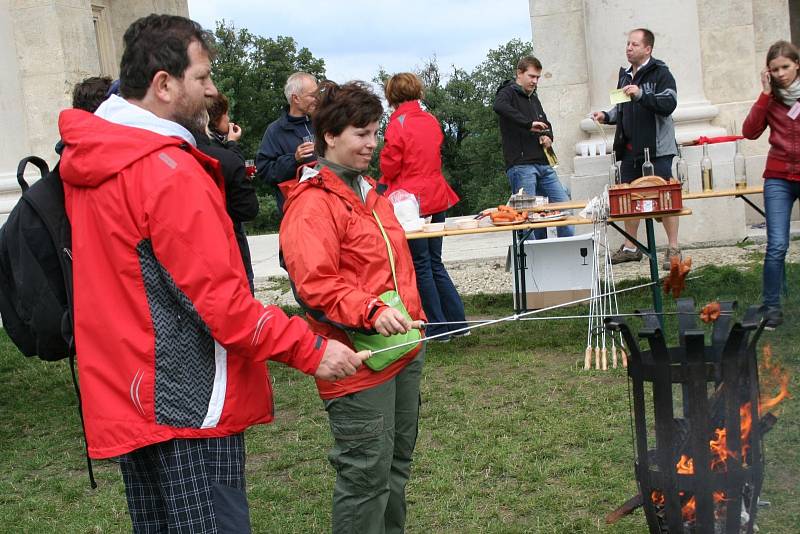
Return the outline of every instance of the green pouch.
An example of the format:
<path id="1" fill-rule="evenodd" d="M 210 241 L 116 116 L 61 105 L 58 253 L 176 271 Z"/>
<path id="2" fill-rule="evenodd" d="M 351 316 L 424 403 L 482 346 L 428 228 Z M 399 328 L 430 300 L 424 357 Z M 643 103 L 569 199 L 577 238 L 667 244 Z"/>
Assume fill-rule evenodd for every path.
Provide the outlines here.
<path id="1" fill-rule="evenodd" d="M 395 334 L 387 337 L 380 334 L 365 334 L 353 331 L 350 336 L 356 351 L 369 350 L 373 352 L 405 343 L 422 340 L 419 329 L 412 329 L 404 334 Z M 417 345 L 407 345 L 395 349 L 387 350 L 369 358 L 364 363 L 374 371 L 380 371 L 409 352 L 417 348 Z M 380 295 L 380 299 L 389 306 L 401 312 L 407 319 L 412 320 L 400 298 L 396 290 L 390 290 Z"/>
<path id="2" fill-rule="evenodd" d="M 412 329 L 404 334 L 396 334 L 389 336 L 384 336 L 380 334 L 365 334 L 358 332 L 348 332 L 352 341 L 356 351 L 369 350 L 373 352 L 403 344 L 421 340 L 422 336 L 418 329 Z M 376 212 L 373 209 L 373 215 L 376 220 L 386 245 L 395 288 L 395 290 L 389 290 L 378 296 L 385 304 L 401 312 L 407 319 L 412 320 L 403 303 L 399 294 L 395 271 L 393 252 L 388 237 Z M 393 362 L 415 349 L 418 345 L 408 345 L 382 352 L 367 359 L 364 363 L 372 370 L 379 371 L 385 368 Z"/>

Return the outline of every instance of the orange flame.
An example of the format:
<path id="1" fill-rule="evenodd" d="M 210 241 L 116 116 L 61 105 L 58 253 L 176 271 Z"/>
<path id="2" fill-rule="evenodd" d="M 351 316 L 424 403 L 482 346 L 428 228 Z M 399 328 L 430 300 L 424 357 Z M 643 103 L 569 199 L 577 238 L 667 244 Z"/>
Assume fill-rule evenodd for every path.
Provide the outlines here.
<path id="1" fill-rule="evenodd" d="M 695 520 L 696 512 L 696 499 L 693 495 L 682 508 L 682 516 L 684 521 L 691 522 Z"/>
<path id="2" fill-rule="evenodd" d="M 736 453 L 727 449 L 727 444 L 726 429 L 722 428 L 717 428 L 715 431 L 715 439 L 710 440 L 709 445 L 712 454 L 711 465 L 711 469 L 714 470 L 718 469 L 723 471 L 725 470 L 728 457 L 736 457 Z"/>
<path id="3" fill-rule="evenodd" d="M 692 522 L 695 520 L 696 512 L 696 499 L 694 495 L 681 507 L 683 521 Z M 651 500 L 655 506 L 664 507 L 666 503 L 666 499 L 663 493 L 658 490 L 653 490 L 651 493 Z M 719 504 L 727 500 L 726 495 L 723 491 L 715 491 L 712 496 L 714 504 Z M 718 520 L 721 516 L 721 511 L 716 511 L 715 516 Z M 678 492 L 680 497 L 684 497 L 686 493 L 682 492 Z"/>
<path id="4" fill-rule="evenodd" d="M 688 456 L 684 454 L 676 465 L 677 472 L 680 474 L 694 474 L 693 459 Z"/>
<path id="5" fill-rule="evenodd" d="M 763 413 L 770 410 L 779 404 L 785 399 L 790 397 L 788 389 L 789 379 L 790 378 L 788 372 L 777 364 L 773 362 L 771 347 L 768 345 L 763 348 L 763 357 L 760 365 L 761 381 L 764 385 L 763 390 L 773 390 L 778 386 L 779 392 L 772 398 L 762 395 L 759 402 L 759 413 Z"/>
<path id="6" fill-rule="evenodd" d="M 666 503 L 665 497 L 663 493 L 657 490 L 653 490 L 651 494 L 651 499 L 653 503 L 657 506 L 663 507 Z"/>

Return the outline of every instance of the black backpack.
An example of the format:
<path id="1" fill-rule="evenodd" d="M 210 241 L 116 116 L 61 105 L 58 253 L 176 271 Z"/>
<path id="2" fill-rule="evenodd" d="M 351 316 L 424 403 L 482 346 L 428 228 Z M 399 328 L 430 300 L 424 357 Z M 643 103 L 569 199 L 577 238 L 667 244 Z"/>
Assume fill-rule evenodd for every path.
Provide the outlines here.
<path id="1" fill-rule="evenodd" d="M 41 360 L 54 361 L 69 357 L 73 382 L 78 402 L 78 409 L 85 437 L 85 433 L 80 394 L 75 368 L 75 348 L 73 332 L 73 290 L 71 240 L 71 225 L 66 215 L 64 193 L 58 165 L 51 171 L 44 160 L 34 155 L 20 160 L 17 171 L 17 178 L 23 193 L 0 231 L 0 315 L 7 334 L 25 356 L 38 356 Z M 24 172 L 29 163 L 37 167 L 42 178 L 30 187 L 24 179 Z M 96 488 L 91 461 L 86 446 L 88 471 L 91 487 Z"/>
<path id="2" fill-rule="evenodd" d="M 54 361 L 74 355 L 72 312 L 72 289 L 71 227 L 65 211 L 64 192 L 58 165 L 51 172 L 43 159 L 31 155 L 20 161 L 17 172 L 17 178 L 23 193 L 0 232 L 0 313 L 4 327 L 10 338 L 25 356 L 37 356 L 43 360 Z M 39 168 L 42 178 L 30 187 L 24 179 L 25 168 L 29 162 Z"/>

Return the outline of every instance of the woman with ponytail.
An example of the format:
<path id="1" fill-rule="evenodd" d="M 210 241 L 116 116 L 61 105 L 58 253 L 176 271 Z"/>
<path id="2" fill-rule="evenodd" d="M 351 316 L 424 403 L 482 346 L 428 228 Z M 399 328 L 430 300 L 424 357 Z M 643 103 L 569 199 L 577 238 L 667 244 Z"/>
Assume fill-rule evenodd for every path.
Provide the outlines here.
<path id="1" fill-rule="evenodd" d="M 761 74 L 762 91 L 743 124 L 742 133 L 747 139 L 757 139 L 769 125 L 770 131 L 769 141 L 770 147 L 764 173 L 764 200 L 767 229 L 767 248 L 764 262 L 763 281 L 763 306 L 768 327 L 774 327 L 782 323 L 782 315 L 780 298 L 785 279 L 784 263 L 789 244 L 790 215 L 795 201 L 800 199 L 800 115 L 800 56 L 796 47 L 787 41 L 778 41 L 769 48 L 766 59 L 766 65 Z"/>

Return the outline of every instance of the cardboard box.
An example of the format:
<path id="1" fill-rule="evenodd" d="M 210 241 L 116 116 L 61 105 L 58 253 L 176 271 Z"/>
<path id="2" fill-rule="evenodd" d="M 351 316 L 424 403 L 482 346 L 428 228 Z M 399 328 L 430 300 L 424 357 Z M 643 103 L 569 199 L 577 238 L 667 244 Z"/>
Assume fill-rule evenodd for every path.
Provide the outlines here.
<path id="1" fill-rule="evenodd" d="M 537 293 L 526 292 L 526 300 L 527 308 L 532 310 L 554 306 L 590 297 L 590 289 L 581 289 L 579 290 L 546 291 Z"/>
<path id="2" fill-rule="evenodd" d="M 592 234 L 582 234 L 571 237 L 526 241 L 524 245 L 527 269 L 525 270 L 526 302 L 528 309 L 535 309 L 562 304 L 590 296 L 592 277 L 592 259 L 594 252 L 594 240 Z M 508 267 L 514 269 L 516 260 L 509 249 Z M 518 295 L 514 294 L 514 300 L 517 307 Z"/>

